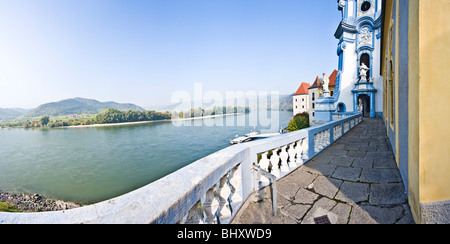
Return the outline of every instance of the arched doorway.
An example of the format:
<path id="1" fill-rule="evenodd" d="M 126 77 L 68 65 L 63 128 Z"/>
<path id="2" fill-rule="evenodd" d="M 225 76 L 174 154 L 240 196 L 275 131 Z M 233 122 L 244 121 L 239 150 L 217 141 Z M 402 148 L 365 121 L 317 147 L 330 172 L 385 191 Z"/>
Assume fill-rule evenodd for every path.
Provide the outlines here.
<path id="1" fill-rule="evenodd" d="M 358 105 L 362 103 L 363 107 L 363 117 L 370 117 L 370 96 L 369 96 L 365 94 L 362 94 L 358 96 Z"/>

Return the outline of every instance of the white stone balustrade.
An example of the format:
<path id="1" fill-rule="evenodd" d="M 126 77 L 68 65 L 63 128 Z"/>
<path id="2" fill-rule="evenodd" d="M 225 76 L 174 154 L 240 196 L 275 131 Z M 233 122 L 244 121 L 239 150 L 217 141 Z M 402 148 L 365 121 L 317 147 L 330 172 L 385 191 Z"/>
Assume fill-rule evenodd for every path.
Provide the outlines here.
<path id="1" fill-rule="evenodd" d="M 361 113 L 352 115 L 348 114 L 344 118 L 298 131 L 269 138 L 231 146 L 203 158 L 148 185 L 118 197 L 98 203 L 74 209 L 62 211 L 34 213 L 8 213 L 0 212 L 0 223 L 51 223 L 167 223 L 172 224 L 176 223 L 195 224 L 204 223 L 208 224 L 229 223 L 252 192 L 268 185 L 271 181 L 258 171 L 254 170 L 253 164 L 256 163 L 260 169 L 266 171 L 280 179 L 302 165 L 362 121 Z"/>

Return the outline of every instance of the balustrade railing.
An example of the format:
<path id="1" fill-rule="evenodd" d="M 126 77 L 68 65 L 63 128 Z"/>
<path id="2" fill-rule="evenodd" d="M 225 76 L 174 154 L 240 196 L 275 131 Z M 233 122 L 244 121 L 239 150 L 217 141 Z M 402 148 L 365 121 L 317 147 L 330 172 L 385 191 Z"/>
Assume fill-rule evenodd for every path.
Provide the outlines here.
<path id="1" fill-rule="evenodd" d="M 351 115 L 347 114 L 345 118 L 298 131 L 281 135 L 271 138 L 231 146 L 199 160 L 165 177 L 139 189 L 118 197 L 99 203 L 75 209 L 63 211 L 35 213 L 0 213 L 0 223 L 142 223 L 219 224 L 230 223 L 243 204 L 253 192 L 269 185 L 273 186 L 272 190 L 277 191 L 274 182 L 301 166 L 362 121 L 361 113 Z M 276 197 L 276 192 L 272 193 L 272 197 Z M 274 203 L 274 215 L 277 207 Z"/>

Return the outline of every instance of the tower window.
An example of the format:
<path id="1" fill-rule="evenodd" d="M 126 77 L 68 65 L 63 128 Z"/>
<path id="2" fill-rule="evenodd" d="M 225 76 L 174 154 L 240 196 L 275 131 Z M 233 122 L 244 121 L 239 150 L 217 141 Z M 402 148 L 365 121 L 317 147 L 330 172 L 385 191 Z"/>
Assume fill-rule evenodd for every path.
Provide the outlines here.
<path id="1" fill-rule="evenodd" d="M 371 3 L 370 1 L 366 1 L 362 3 L 361 6 L 361 11 L 364 12 L 368 11 L 371 7 Z"/>

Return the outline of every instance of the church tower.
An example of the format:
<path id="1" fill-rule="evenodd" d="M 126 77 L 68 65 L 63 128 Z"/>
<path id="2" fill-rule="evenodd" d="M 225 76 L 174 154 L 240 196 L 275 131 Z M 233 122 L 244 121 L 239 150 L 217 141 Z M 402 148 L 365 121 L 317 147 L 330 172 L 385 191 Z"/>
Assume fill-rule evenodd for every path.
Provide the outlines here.
<path id="1" fill-rule="evenodd" d="M 337 87 L 338 91 L 334 92 L 335 108 L 345 108 L 346 112 L 351 112 L 361 109 L 365 117 L 381 117 L 383 106 L 383 82 L 380 72 L 380 55 L 381 19 L 382 0 L 338 0 L 338 10 L 341 11 L 342 19 L 335 33 L 335 37 L 339 40 L 337 51 L 339 59 L 338 70 L 339 68 L 339 77 Z"/>

